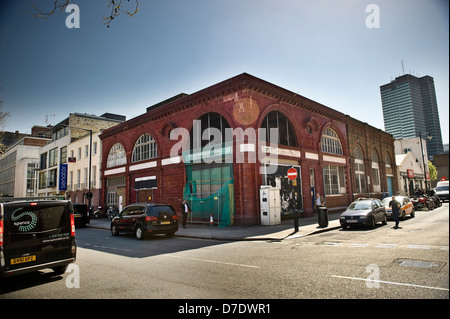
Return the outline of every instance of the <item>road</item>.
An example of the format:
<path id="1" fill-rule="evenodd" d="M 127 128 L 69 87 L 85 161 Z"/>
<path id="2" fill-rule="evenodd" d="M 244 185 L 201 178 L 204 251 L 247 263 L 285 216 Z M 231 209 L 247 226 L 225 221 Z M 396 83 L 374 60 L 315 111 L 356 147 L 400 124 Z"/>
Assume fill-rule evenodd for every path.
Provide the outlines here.
<path id="1" fill-rule="evenodd" d="M 214 240 L 157 237 L 138 242 L 133 236 L 123 235 L 114 238 L 107 230 L 85 228 L 77 230 L 78 254 L 75 268 L 62 276 L 54 276 L 50 270 L 6 279 L 2 286 L 0 298 L 143 298 L 174 299 L 206 298 L 211 299 L 315 299 L 320 298 L 335 299 L 407 299 L 412 298 L 449 299 L 449 206 L 446 202 L 442 207 L 429 212 L 423 211 L 416 212 L 416 217 L 400 222 L 401 229 L 394 230 L 392 220 L 385 226 L 379 225 L 374 229 L 340 229 L 305 237 L 290 237 L 281 241 L 250 241 L 230 242 Z"/>

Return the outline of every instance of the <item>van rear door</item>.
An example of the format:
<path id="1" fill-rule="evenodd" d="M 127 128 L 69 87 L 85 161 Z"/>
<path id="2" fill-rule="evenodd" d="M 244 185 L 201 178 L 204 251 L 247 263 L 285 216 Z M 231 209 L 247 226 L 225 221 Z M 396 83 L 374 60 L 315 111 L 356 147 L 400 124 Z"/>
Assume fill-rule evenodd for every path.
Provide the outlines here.
<path id="1" fill-rule="evenodd" d="M 9 203 L 4 205 L 4 247 L 5 269 L 6 271 L 39 265 L 60 260 L 73 258 L 71 227 L 71 215 L 72 211 L 70 202 L 62 201 L 38 201 L 36 202 L 19 202 Z"/>

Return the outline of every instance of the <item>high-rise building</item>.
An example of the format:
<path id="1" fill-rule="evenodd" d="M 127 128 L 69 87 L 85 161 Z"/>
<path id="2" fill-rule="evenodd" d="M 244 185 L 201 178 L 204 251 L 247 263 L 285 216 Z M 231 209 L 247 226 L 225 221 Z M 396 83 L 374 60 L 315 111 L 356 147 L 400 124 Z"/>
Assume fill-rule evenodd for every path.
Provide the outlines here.
<path id="1" fill-rule="evenodd" d="M 409 74 L 406 74 L 399 77 L 387 84 L 380 86 L 381 97 L 385 129 L 389 133 L 393 135 L 395 139 L 400 139 L 414 137 L 420 137 L 425 138 L 430 135 L 432 139 L 427 139 L 427 147 L 429 156 L 435 155 L 443 152 L 442 138 L 440 124 L 433 77 L 429 76 L 424 76 L 419 78 Z"/>

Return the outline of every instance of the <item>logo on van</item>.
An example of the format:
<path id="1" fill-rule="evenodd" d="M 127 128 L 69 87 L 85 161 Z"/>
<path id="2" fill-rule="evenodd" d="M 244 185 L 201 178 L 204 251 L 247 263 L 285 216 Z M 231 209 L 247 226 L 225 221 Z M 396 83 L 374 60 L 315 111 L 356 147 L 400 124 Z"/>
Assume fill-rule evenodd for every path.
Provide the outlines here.
<path id="1" fill-rule="evenodd" d="M 11 220 L 14 222 L 14 226 L 18 227 L 18 230 L 22 232 L 27 232 L 31 230 L 36 226 L 37 222 L 37 216 L 33 212 L 29 212 L 27 211 L 22 213 L 17 216 L 15 214 L 22 208 L 20 208 L 13 212 L 11 216 Z M 32 220 L 27 220 L 19 221 L 17 221 L 25 216 L 29 216 Z"/>

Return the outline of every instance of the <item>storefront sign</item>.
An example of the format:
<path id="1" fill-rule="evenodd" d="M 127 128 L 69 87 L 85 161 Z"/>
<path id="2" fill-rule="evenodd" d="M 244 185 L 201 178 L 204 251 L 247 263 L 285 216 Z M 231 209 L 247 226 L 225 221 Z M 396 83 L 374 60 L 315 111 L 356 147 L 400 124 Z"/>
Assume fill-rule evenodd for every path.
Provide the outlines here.
<path id="1" fill-rule="evenodd" d="M 59 177 L 59 188 L 60 192 L 61 190 L 66 191 L 67 189 L 67 164 L 60 164 Z"/>

